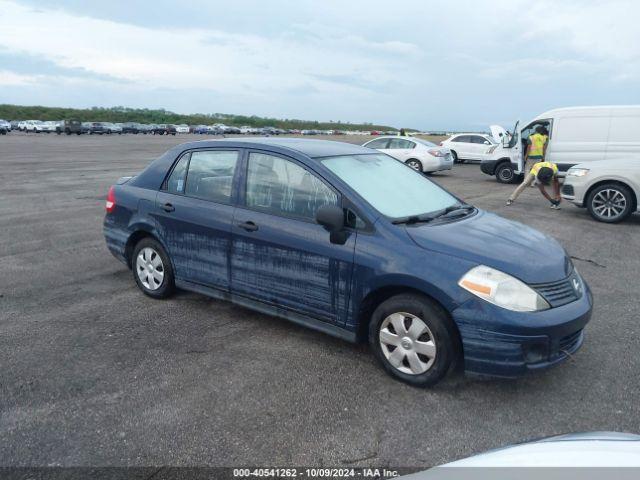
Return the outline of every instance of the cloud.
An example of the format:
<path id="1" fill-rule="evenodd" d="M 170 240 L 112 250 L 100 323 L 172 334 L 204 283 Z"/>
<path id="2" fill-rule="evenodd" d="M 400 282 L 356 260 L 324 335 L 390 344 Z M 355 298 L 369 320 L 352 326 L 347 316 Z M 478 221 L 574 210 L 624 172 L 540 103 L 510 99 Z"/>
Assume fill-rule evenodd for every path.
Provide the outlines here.
<path id="1" fill-rule="evenodd" d="M 640 14 L 640 2 L 628 0 L 595 1 L 507 0 L 484 2 L 469 0 L 424 2 L 408 0 L 400 7 L 390 7 L 388 2 L 373 0 L 366 3 L 326 0 L 320 9 L 315 1 L 230 2 L 224 6 L 208 2 L 136 2 L 113 0 L 96 4 L 79 0 L 56 0 L 55 7 L 35 1 L 0 0 L 0 79 L 7 88 L 0 90 L 0 101 L 51 104 L 158 106 L 185 112 L 226 112 L 287 117 L 375 122 L 435 129 L 475 127 L 480 122 L 531 116 L 556 105 L 640 102 L 640 34 L 634 23 Z M 522 94 L 537 82 L 544 86 L 544 95 L 534 96 Z"/>

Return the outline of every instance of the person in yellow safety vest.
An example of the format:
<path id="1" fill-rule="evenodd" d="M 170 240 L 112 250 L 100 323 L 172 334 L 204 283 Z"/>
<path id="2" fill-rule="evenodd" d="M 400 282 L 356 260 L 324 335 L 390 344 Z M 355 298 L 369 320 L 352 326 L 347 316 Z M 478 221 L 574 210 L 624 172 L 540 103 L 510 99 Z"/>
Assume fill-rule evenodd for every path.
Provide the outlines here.
<path id="1" fill-rule="evenodd" d="M 545 159 L 548 142 L 548 131 L 544 126 L 538 125 L 535 130 L 534 134 L 529 136 L 527 150 L 525 156 L 525 171 L 528 170 L 529 163 L 534 164 Z"/>
<path id="2" fill-rule="evenodd" d="M 549 162 L 543 161 L 534 164 L 530 171 L 526 176 L 524 180 L 516 189 L 508 199 L 506 205 L 511 205 L 522 192 L 537 179 L 538 181 L 538 188 L 544 197 L 551 202 L 551 209 L 560 210 L 561 195 L 560 197 L 560 185 L 558 179 L 558 168 L 556 164 Z M 553 199 L 546 191 L 545 186 L 553 184 Z"/>

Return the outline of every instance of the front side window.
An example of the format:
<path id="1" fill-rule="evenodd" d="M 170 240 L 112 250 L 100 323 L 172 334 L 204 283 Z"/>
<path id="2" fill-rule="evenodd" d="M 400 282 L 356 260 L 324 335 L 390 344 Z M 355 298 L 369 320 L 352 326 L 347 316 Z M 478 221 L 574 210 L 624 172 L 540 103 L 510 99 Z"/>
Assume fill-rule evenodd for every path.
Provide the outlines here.
<path id="1" fill-rule="evenodd" d="M 338 205 L 338 197 L 336 193 L 317 177 L 305 169 L 295 163 L 276 156 L 254 152 L 249 155 L 246 189 L 246 206 L 277 215 L 293 216 L 311 220 L 315 219 L 316 212 L 322 205 Z"/>
<path id="2" fill-rule="evenodd" d="M 376 139 L 365 145 L 367 148 L 378 149 L 387 149 L 388 139 L 384 138 L 385 139 Z"/>
<path id="3" fill-rule="evenodd" d="M 348 185 L 375 209 L 385 216 L 393 218 L 399 218 L 435 212 L 458 203 L 456 198 L 418 172 L 410 168 L 391 157 L 384 154 L 366 154 L 331 157 L 322 160 L 322 163 Z"/>
<path id="4" fill-rule="evenodd" d="M 238 159 L 238 151 L 196 151 L 191 154 L 186 181 L 185 195 L 221 203 L 229 203 L 231 197 L 233 178 Z"/>

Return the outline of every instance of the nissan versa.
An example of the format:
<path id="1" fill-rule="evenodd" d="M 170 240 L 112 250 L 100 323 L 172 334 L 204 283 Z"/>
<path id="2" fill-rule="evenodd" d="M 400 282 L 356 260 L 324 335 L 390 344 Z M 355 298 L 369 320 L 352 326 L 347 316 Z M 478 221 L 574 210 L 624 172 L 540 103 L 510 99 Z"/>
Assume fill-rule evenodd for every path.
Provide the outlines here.
<path id="1" fill-rule="evenodd" d="M 192 142 L 172 148 L 137 176 L 121 178 L 108 192 L 104 232 L 109 250 L 132 269 L 135 282 L 144 293 L 157 299 L 169 296 L 177 287 L 241 304 L 354 342 L 367 340 L 376 356 L 390 375 L 415 386 L 434 385 L 456 364 L 473 373 L 512 377 L 559 363 L 580 348 L 592 308 L 592 295 L 563 248 L 554 240 L 530 228 L 476 208 L 464 202 L 409 167 L 387 155 L 350 144 L 318 140 L 259 138 Z"/>

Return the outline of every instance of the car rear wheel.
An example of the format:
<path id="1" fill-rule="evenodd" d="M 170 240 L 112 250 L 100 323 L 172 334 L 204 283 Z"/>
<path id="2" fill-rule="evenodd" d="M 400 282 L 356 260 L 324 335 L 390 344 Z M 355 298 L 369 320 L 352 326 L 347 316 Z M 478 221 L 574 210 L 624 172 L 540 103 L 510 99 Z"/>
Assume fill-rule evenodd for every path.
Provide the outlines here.
<path id="1" fill-rule="evenodd" d="M 165 298 L 171 295 L 175 288 L 175 281 L 171 263 L 165 251 L 159 242 L 151 238 L 143 238 L 136 246 L 131 260 L 133 275 L 137 285 L 145 294 L 154 298 Z"/>
<path id="2" fill-rule="evenodd" d="M 432 301 L 426 297 L 415 294 L 400 294 L 385 301 L 374 311 L 369 326 L 369 342 L 377 358 L 388 373 L 395 378 L 414 386 L 423 387 L 434 385 L 443 378 L 459 355 L 455 331 L 445 313 Z"/>
<path id="3" fill-rule="evenodd" d="M 587 207 L 589 212 L 594 219 L 601 222 L 610 223 L 616 223 L 621 221 L 631 214 L 634 202 L 631 192 L 626 186 L 615 183 L 607 183 L 597 187 L 589 193 L 587 201 Z"/>
<path id="4" fill-rule="evenodd" d="M 513 184 L 516 180 L 516 176 L 514 170 L 509 162 L 500 163 L 496 169 L 495 174 L 496 178 L 499 183 L 508 184 Z"/>
<path id="5" fill-rule="evenodd" d="M 415 159 L 410 159 L 405 162 L 409 167 L 410 167 L 420 172 L 424 172 L 423 171 L 422 163 L 419 160 Z"/>

